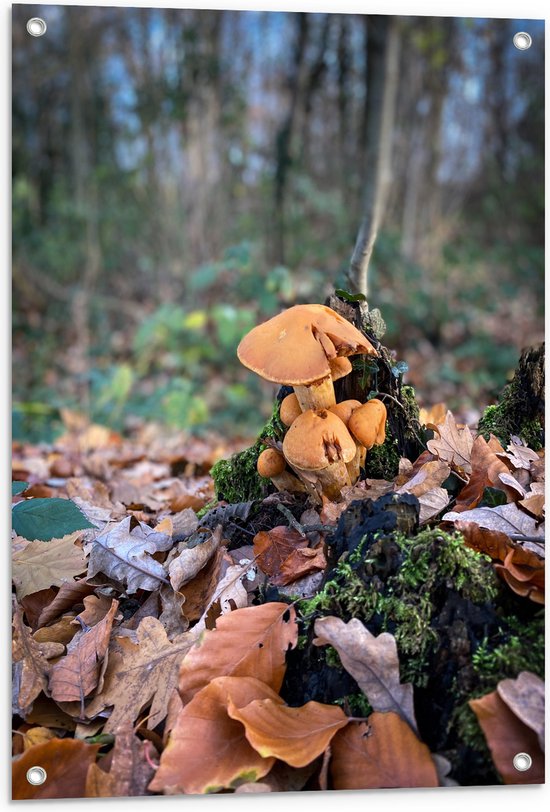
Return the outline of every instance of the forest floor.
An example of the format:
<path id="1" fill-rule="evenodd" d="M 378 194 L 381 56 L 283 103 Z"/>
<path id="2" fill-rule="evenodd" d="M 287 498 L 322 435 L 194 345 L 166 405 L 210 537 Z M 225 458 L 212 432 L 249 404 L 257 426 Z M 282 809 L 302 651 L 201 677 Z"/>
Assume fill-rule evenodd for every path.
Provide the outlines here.
<path id="1" fill-rule="evenodd" d="M 218 498 L 210 472 L 215 461 L 243 447 L 215 437 L 202 441 L 147 425 L 128 438 L 67 412 L 65 434 L 52 444 L 14 444 L 13 460 L 14 798 L 96 797 L 184 793 L 281 791 L 544 782 L 544 524 L 544 450 L 532 450 L 517 436 L 505 444 L 477 433 L 440 406 L 421 417 L 429 439 L 417 459 L 400 458 L 396 475 L 387 479 L 364 476 L 336 501 L 313 502 L 306 495 L 279 492 L 265 479 L 258 497 L 232 504 Z M 48 773 L 45 783 L 30 784 L 26 772 L 37 765 Z M 516 753 L 529 753 L 533 764 L 525 772 L 513 766 Z"/>

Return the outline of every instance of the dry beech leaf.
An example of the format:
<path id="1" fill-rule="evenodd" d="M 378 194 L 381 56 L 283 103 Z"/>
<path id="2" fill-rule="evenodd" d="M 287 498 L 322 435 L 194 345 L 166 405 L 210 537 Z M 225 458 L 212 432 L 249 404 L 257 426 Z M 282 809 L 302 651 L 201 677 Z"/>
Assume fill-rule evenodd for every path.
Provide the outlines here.
<path id="1" fill-rule="evenodd" d="M 422 425 L 433 424 L 437 425 L 444 422 L 447 411 L 446 404 L 443 402 L 439 402 L 428 408 L 422 407 L 419 411 L 419 420 Z"/>
<path id="2" fill-rule="evenodd" d="M 544 516 L 545 498 L 545 493 L 527 493 L 525 497 L 517 503 L 517 504 L 530 514 L 538 521 L 542 520 Z"/>
<path id="3" fill-rule="evenodd" d="M 439 460 L 446 462 L 454 469 L 465 474 L 470 474 L 472 470 L 470 461 L 473 444 L 473 434 L 467 426 L 461 428 L 457 427 L 454 417 L 448 410 L 444 423 L 436 426 L 432 424 L 428 425 L 439 435 L 427 442 L 428 450 L 437 456 Z"/>
<path id="4" fill-rule="evenodd" d="M 40 645 L 32 637 L 30 628 L 24 623 L 20 607 L 15 603 L 14 607 L 13 624 L 12 659 L 14 667 L 13 685 L 16 705 L 21 715 L 25 717 L 40 693 L 47 690 L 48 681 L 47 677 L 50 670 L 50 666 L 43 654 Z"/>
<path id="5" fill-rule="evenodd" d="M 541 750 L 545 750 L 545 685 L 543 680 L 533 673 L 524 671 L 520 673 L 516 679 L 506 679 L 499 682 L 497 686 L 497 691 L 500 697 L 518 718 L 537 734 Z"/>
<path id="6" fill-rule="evenodd" d="M 315 761 L 301 768 L 293 768 L 281 761 L 276 761 L 273 767 L 267 775 L 263 777 L 260 782 L 241 785 L 236 789 L 236 793 L 265 792 L 296 792 L 302 790 L 314 773 L 318 768 L 318 763 Z"/>
<path id="7" fill-rule="evenodd" d="M 539 458 L 538 453 L 523 445 L 519 439 L 517 443 L 513 441 L 507 446 L 507 451 L 502 456 L 510 460 L 514 468 L 518 469 L 522 468 L 528 470 L 531 468 L 532 464 L 538 462 Z"/>
<path id="8" fill-rule="evenodd" d="M 303 767 L 310 763 L 325 751 L 336 732 L 348 724 L 348 718 L 340 707 L 311 701 L 300 707 L 289 707 L 282 704 L 280 699 L 257 699 L 240 708 L 236 706 L 230 693 L 228 708 L 228 715 L 245 725 L 247 739 L 258 753 L 264 757 L 275 757 L 294 767 Z"/>
<path id="9" fill-rule="evenodd" d="M 282 586 L 290 584 L 309 575 L 323 571 L 326 567 L 327 563 L 324 552 L 324 545 L 321 543 L 314 548 L 306 547 L 302 549 L 295 549 L 285 560 L 281 566 L 281 570 L 280 575 L 270 581 L 275 585 Z"/>
<path id="10" fill-rule="evenodd" d="M 196 638 L 194 630 L 189 631 L 170 642 L 163 626 L 155 617 L 144 617 L 137 630 L 135 643 L 127 637 L 116 637 L 117 649 L 110 653 L 101 694 L 94 697 L 86 709 L 87 718 L 92 718 L 106 708 L 112 706 L 113 710 L 105 725 L 104 732 L 111 733 L 125 723 L 133 722 L 146 707 L 151 704 L 147 727 L 152 730 L 165 718 L 171 694 L 177 682 L 179 665 Z"/>
<path id="11" fill-rule="evenodd" d="M 91 745 L 75 739 L 55 739 L 33 746 L 12 763 L 12 800 L 38 800 L 52 798 L 80 798 L 85 797 L 86 776 L 90 765 L 95 762 L 100 745 Z M 47 779 L 42 785 L 31 785 L 26 777 L 27 770 L 38 765 L 46 771 Z"/>
<path id="12" fill-rule="evenodd" d="M 538 559 L 538 564 L 534 567 L 524 564 L 516 564 L 514 560 L 516 550 L 510 550 L 502 564 L 495 564 L 495 569 L 513 591 L 523 597 L 527 597 L 535 603 L 544 604 L 545 600 L 545 569 L 543 560 Z"/>
<path id="13" fill-rule="evenodd" d="M 179 555 L 170 562 L 168 569 L 169 577 L 172 588 L 179 592 L 183 586 L 193 580 L 199 572 L 207 563 L 219 547 L 221 542 L 222 532 L 222 528 L 220 525 L 205 541 L 191 548 L 187 547 L 183 547 Z"/>
<path id="14" fill-rule="evenodd" d="M 130 723 L 115 730 L 115 741 L 109 771 L 102 770 L 102 761 L 90 764 L 86 781 L 86 797 L 131 797 L 148 795 L 147 786 L 154 774 L 154 769 L 148 762 L 144 752 L 149 749 L 149 757 L 157 758 L 157 752 L 149 741 L 142 741 L 137 738 Z"/>
<path id="15" fill-rule="evenodd" d="M 347 624 L 339 618 L 330 616 L 315 620 L 314 630 L 317 637 L 313 641 L 315 645 L 332 645 L 338 653 L 344 668 L 356 681 L 375 711 L 395 711 L 416 731 L 416 723 L 413 704 L 413 685 L 400 683 L 399 662 L 396 642 L 392 634 L 386 633 L 375 636 L 356 618 L 351 619 Z"/>
<path id="16" fill-rule="evenodd" d="M 461 512 L 449 512 L 443 516 L 443 521 L 456 522 L 457 520 L 473 522 L 490 530 L 496 530 L 511 535 L 529 536 L 544 539 L 544 524 L 538 524 L 532 517 L 520 510 L 514 502 L 493 508 L 483 507 Z"/>
<path id="17" fill-rule="evenodd" d="M 59 590 L 51 602 L 42 609 L 38 618 L 37 627 L 45 626 L 71 608 L 77 604 L 83 603 L 85 597 L 92 594 L 97 587 L 90 584 L 84 579 L 77 581 L 69 581 L 65 582 L 60 586 Z"/>
<path id="18" fill-rule="evenodd" d="M 67 654 L 52 667 L 49 679 L 49 691 L 54 700 L 64 702 L 78 701 L 82 702 L 97 686 L 100 678 L 102 663 L 107 653 L 111 629 L 116 611 L 119 605 L 117 600 L 113 600 L 109 611 L 102 620 L 89 630 L 80 632 L 69 644 Z"/>
<path id="19" fill-rule="evenodd" d="M 56 737 L 56 734 L 49 728 L 40 726 L 38 727 L 32 727 L 23 734 L 23 749 L 27 750 L 31 747 L 48 742 Z"/>
<path id="20" fill-rule="evenodd" d="M 296 550 L 300 548 L 307 548 L 309 542 L 294 529 L 287 526 L 277 526 L 267 531 L 261 531 L 256 534 L 253 541 L 253 547 L 258 566 L 268 576 L 279 576 L 281 572 L 281 567 L 288 557 Z"/>
<path id="21" fill-rule="evenodd" d="M 461 512 L 475 507 L 482 498 L 485 488 L 490 486 L 504 489 L 502 483 L 498 478 L 501 473 L 509 473 L 507 465 L 496 455 L 498 451 L 503 451 L 502 446 L 492 434 L 488 442 L 481 434 L 473 442 L 470 461 L 472 470 L 468 483 L 460 490 L 455 507 L 455 512 Z"/>
<path id="22" fill-rule="evenodd" d="M 419 520 L 420 525 L 424 524 L 439 514 L 448 505 L 450 498 L 448 491 L 443 488 L 437 487 L 417 497 L 420 505 Z"/>
<path id="23" fill-rule="evenodd" d="M 74 544 L 75 534 L 48 542 L 38 541 L 31 541 L 23 551 L 12 556 L 12 575 L 16 588 L 17 596 L 19 600 L 32 593 L 54 586 L 60 586 L 65 582 L 73 582 L 76 575 L 86 571 L 86 558 L 83 550 Z"/>
<path id="24" fill-rule="evenodd" d="M 187 620 L 191 623 L 199 619 L 204 613 L 211 602 L 217 586 L 219 582 L 223 558 L 223 554 L 222 549 L 218 549 L 205 565 L 190 582 L 180 588 L 180 592 L 185 599 L 184 604 L 184 613 Z"/>
<path id="25" fill-rule="evenodd" d="M 111 609 L 111 599 L 105 595 L 91 595 L 83 597 L 84 610 L 80 612 L 72 622 L 75 625 L 81 627 L 83 623 L 86 627 L 92 627 L 98 623 L 108 614 Z"/>
<path id="26" fill-rule="evenodd" d="M 286 667 L 286 652 L 296 645 L 298 634 L 294 608 L 283 603 L 272 602 L 256 606 L 239 609 L 219 618 L 214 631 L 207 630 L 185 656 L 180 670 L 178 689 L 185 705 L 194 695 L 214 678 L 227 675 L 256 677 L 277 692 L 281 687 Z"/>
<path id="27" fill-rule="evenodd" d="M 197 632 L 207 628 L 212 629 L 219 615 L 225 615 L 237 609 L 246 607 L 248 603 L 248 594 L 242 582 L 248 571 L 249 565 L 242 566 L 238 565 L 229 566 L 223 577 L 218 583 L 203 614 L 194 628 Z"/>
<path id="28" fill-rule="evenodd" d="M 441 486 L 443 482 L 447 479 L 451 472 L 449 465 L 445 462 L 440 460 L 433 460 L 427 462 L 408 480 L 397 489 L 396 493 L 410 493 L 418 498 Z"/>
<path id="29" fill-rule="evenodd" d="M 165 568 L 152 557 L 154 553 L 168 550 L 173 544 L 171 537 L 166 534 L 156 532 L 142 522 L 137 522 L 131 515 L 118 523 L 107 525 L 101 533 L 95 537 L 90 546 L 90 558 L 88 572 L 89 579 L 99 572 L 125 585 L 127 593 L 131 594 L 140 589 L 151 591 L 158 589 L 161 584 L 167 582 Z"/>
<path id="30" fill-rule="evenodd" d="M 39 643 L 54 642 L 62 643 L 64 646 L 68 644 L 81 627 L 78 624 L 74 625 L 74 615 L 68 615 L 63 617 L 53 624 L 39 629 L 33 634 L 33 638 Z"/>
<path id="31" fill-rule="evenodd" d="M 330 766 L 333 788 L 337 790 L 352 789 L 356 790 L 382 788 L 435 787 L 439 784 L 436 766 L 426 745 L 420 741 L 408 725 L 398 714 L 391 712 L 384 713 L 374 712 L 368 717 L 368 723 L 351 723 L 343 730 L 337 733 L 331 744 L 332 756 Z"/>
<path id="32" fill-rule="evenodd" d="M 160 760 L 160 766 L 148 789 L 171 794 L 179 793 L 194 794 L 213 792 L 259 778 L 268 774 L 276 759 L 262 757 L 248 742 L 243 725 L 228 716 L 227 709 L 229 698 L 235 706 L 248 704 L 254 700 L 269 697 L 275 702 L 283 703 L 275 692 L 266 685 L 253 677 L 219 677 L 203 687 L 180 712 Z"/>
<path id="33" fill-rule="evenodd" d="M 537 734 L 517 717 L 495 690 L 481 698 L 469 701 L 470 706 L 476 715 L 490 750 L 494 764 L 505 784 L 537 784 L 544 783 L 544 755 L 540 747 Z M 513 765 L 514 756 L 519 753 L 528 753 L 532 760 L 532 767 L 526 771 L 517 771 Z"/>

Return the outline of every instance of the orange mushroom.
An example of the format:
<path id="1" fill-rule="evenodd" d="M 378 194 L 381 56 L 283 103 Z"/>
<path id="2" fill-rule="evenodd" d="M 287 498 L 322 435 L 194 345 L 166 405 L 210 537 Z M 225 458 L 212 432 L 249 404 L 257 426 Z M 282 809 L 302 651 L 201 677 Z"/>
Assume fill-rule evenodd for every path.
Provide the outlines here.
<path id="1" fill-rule="evenodd" d="M 306 488 L 300 480 L 288 471 L 285 458 L 280 452 L 273 448 L 267 448 L 262 451 L 257 460 L 257 469 L 258 473 L 261 477 L 270 479 L 279 491 L 305 492 Z"/>
<path id="2" fill-rule="evenodd" d="M 354 411 L 362 406 L 361 401 L 350 399 L 338 403 L 334 406 L 330 408 L 330 411 L 339 417 L 349 430 L 349 421 Z M 348 472 L 350 476 L 351 484 L 354 484 L 359 478 L 361 468 L 364 464 L 366 453 L 365 447 L 356 439 L 356 453 L 353 459 L 347 464 Z"/>
<path id="3" fill-rule="evenodd" d="M 373 398 L 358 408 L 354 410 L 349 420 L 348 427 L 353 436 L 364 445 L 367 451 L 375 445 L 383 444 L 385 440 L 385 427 L 387 416 L 387 411 L 383 402 L 375 398 Z"/>
<path id="4" fill-rule="evenodd" d="M 336 357 L 364 354 L 377 355 L 376 351 L 366 337 L 349 322 L 331 309 L 323 305 L 312 304 L 294 306 L 252 329 L 241 341 L 236 352 L 243 365 L 270 381 L 293 386 L 302 410 L 328 408 L 336 403 L 330 364 Z"/>
<path id="5" fill-rule="evenodd" d="M 295 392 L 288 395 L 281 401 L 279 414 L 281 422 L 287 426 L 291 425 L 295 418 L 302 414 L 302 410 Z"/>
<path id="6" fill-rule="evenodd" d="M 343 487 L 351 484 L 349 474 L 346 466 L 353 458 L 356 452 L 355 443 L 342 421 L 333 413 L 325 409 L 319 410 L 308 410 L 294 420 L 287 432 L 283 441 L 283 453 L 288 463 L 306 484 L 310 493 L 314 493 L 319 502 L 322 493 L 330 499 L 338 499 Z"/>

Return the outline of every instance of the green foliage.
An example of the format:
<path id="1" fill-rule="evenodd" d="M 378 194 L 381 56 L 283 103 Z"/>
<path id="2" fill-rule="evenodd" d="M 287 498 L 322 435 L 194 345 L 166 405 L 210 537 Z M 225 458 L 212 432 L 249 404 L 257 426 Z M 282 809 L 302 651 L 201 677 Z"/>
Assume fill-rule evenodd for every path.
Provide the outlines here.
<path id="1" fill-rule="evenodd" d="M 88 528 L 96 528 L 87 519 L 74 502 L 67 499 L 55 498 L 34 498 L 15 504 L 12 511 L 12 525 L 15 532 L 26 539 L 32 540 L 49 541 L 54 538 L 60 538 L 76 531 Z"/>
<path id="2" fill-rule="evenodd" d="M 18 495 L 22 493 L 29 487 L 29 483 L 23 482 L 17 481 L 19 482 L 12 482 L 12 497 Z"/>

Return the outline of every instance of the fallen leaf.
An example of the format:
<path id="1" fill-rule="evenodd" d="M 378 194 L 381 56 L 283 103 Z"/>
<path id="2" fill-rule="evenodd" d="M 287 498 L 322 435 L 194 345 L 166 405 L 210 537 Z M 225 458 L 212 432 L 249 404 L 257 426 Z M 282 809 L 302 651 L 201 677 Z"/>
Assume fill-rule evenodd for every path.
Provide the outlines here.
<path id="1" fill-rule="evenodd" d="M 515 503 L 510 503 L 493 508 L 481 507 L 459 513 L 455 512 L 449 512 L 443 516 L 443 521 L 455 522 L 459 520 L 473 522 L 485 528 L 502 532 L 508 535 L 528 536 L 544 539 L 544 524 L 539 524 L 530 516 L 519 509 Z"/>
<path id="2" fill-rule="evenodd" d="M 204 613 L 211 602 L 217 585 L 220 579 L 220 574 L 223 557 L 223 553 L 219 548 L 205 565 L 190 582 L 179 589 L 185 599 L 184 604 L 185 605 L 184 612 L 187 620 L 191 623 L 199 619 Z"/>
<path id="3" fill-rule="evenodd" d="M 503 454 L 501 456 L 509 459 L 513 465 L 513 467 L 518 469 L 522 468 L 528 470 L 531 468 L 532 463 L 538 462 L 539 458 L 537 452 L 534 451 L 526 446 L 519 440 L 515 443 L 513 439 L 507 447 L 507 451 Z"/>
<path id="4" fill-rule="evenodd" d="M 40 628 L 33 635 L 34 640 L 39 643 L 54 642 L 60 643 L 64 646 L 70 642 L 81 626 L 75 627 L 73 615 L 69 615 L 62 618 L 52 625 Z"/>
<path id="5" fill-rule="evenodd" d="M 178 556 L 172 559 L 169 565 L 168 570 L 170 582 L 174 590 L 179 591 L 186 584 L 191 581 L 206 564 L 214 554 L 220 545 L 222 534 L 222 529 L 219 525 L 211 535 L 202 542 L 192 547 L 183 546 Z"/>
<path id="6" fill-rule="evenodd" d="M 255 677 L 277 692 L 280 690 L 286 668 L 286 652 L 296 645 L 298 633 L 294 608 L 283 603 L 272 602 L 236 610 L 219 618 L 214 631 L 206 630 L 185 657 L 180 670 L 178 688 L 182 700 L 186 705 L 198 691 L 218 676 L 248 676 Z"/>
<path id="7" fill-rule="evenodd" d="M 198 631 L 207 627 L 212 629 L 218 616 L 232 612 L 237 609 L 246 607 L 248 603 L 248 594 L 241 580 L 246 577 L 249 565 L 242 566 L 238 565 L 230 566 L 223 577 L 217 585 L 203 614 L 194 628 Z"/>
<path id="8" fill-rule="evenodd" d="M 368 718 L 368 723 L 352 723 L 336 734 L 331 744 L 332 754 L 330 770 L 334 790 L 355 789 L 426 787 L 435 787 L 439 785 L 436 767 L 427 746 L 419 740 L 409 726 L 398 714 L 391 712 L 384 713 L 374 712 Z"/>
<path id="9" fill-rule="evenodd" d="M 93 541 L 90 546 L 90 559 L 88 571 L 89 578 L 100 572 L 125 585 L 129 595 L 140 589 L 151 591 L 159 588 L 160 583 L 168 583 L 164 567 L 152 557 L 154 553 L 167 550 L 172 546 L 173 542 L 170 536 L 156 532 L 146 525 L 129 516 L 117 524 L 107 525 L 104 529 Z"/>
<path id="10" fill-rule="evenodd" d="M 441 460 L 447 463 L 455 470 L 463 474 L 470 474 L 472 470 L 471 465 L 471 455 L 473 444 L 473 434 L 467 426 L 461 428 L 457 427 L 454 417 L 448 410 L 444 423 L 437 425 L 431 424 L 427 427 L 434 429 L 438 436 L 427 442 L 427 448 Z"/>
<path id="11" fill-rule="evenodd" d="M 545 497 L 544 493 L 535 493 L 531 494 L 527 493 L 523 499 L 518 502 L 518 505 L 526 511 L 538 521 L 540 522 L 544 517 Z"/>
<path id="12" fill-rule="evenodd" d="M 500 697 L 512 711 L 514 715 L 537 734 L 542 752 L 545 748 L 545 685 L 543 680 L 533 673 L 525 671 L 520 673 L 516 679 L 509 679 L 501 680 L 497 686 L 497 691 Z"/>
<path id="13" fill-rule="evenodd" d="M 413 702 L 413 685 L 400 683 L 399 662 L 396 642 L 394 636 L 386 632 L 375 637 L 357 618 L 353 618 L 347 623 L 336 617 L 329 616 L 317 619 L 314 626 L 316 637 L 312 643 L 319 646 L 329 644 L 335 648 L 345 669 L 356 681 L 374 710 L 383 712 L 394 711 L 406 721 L 415 732 L 417 730 Z"/>
<path id="14" fill-rule="evenodd" d="M 90 745 L 78 740 L 69 738 L 65 739 L 55 738 L 42 744 L 38 744 L 28 749 L 12 763 L 12 800 L 60 798 L 80 798 L 85 797 L 86 776 L 90 765 L 95 761 L 100 745 Z M 40 766 L 46 771 L 47 777 L 42 785 L 31 785 L 26 776 L 28 770 L 36 765 Z"/>
<path id="15" fill-rule="evenodd" d="M 502 484 L 498 478 L 499 474 L 508 472 L 508 466 L 497 456 L 497 452 L 504 449 L 492 434 L 488 442 L 481 434 L 473 442 L 470 461 L 472 470 L 467 484 L 460 490 L 455 507 L 455 512 L 461 512 L 476 507 L 483 496 L 486 487 L 496 487 L 503 489 Z"/>
<path id="16" fill-rule="evenodd" d="M 84 610 L 78 614 L 72 623 L 81 627 L 83 625 L 89 627 L 95 626 L 98 623 L 108 614 L 111 609 L 111 599 L 105 595 L 88 595 L 83 598 Z"/>
<path id="17" fill-rule="evenodd" d="M 39 694 L 47 689 L 50 667 L 41 650 L 39 643 L 33 639 L 30 628 L 24 622 L 20 607 L 14 601 L 12 655 L 12 660 L 14 668 L 13 684 L 16 706 L 23 719 L 32 707 L 34 701 Z"/>
<path id="18" fill-rule="evenodd" d="M 100 622 L 87 631 L 83 631 L 73 638 L 68 647 L 67 654 L 52 667 L 49 678 L 49 690 L 53 700 L 65 702 L 78 701 L 82 702 L 97 686 L 99 681 L 102 663 L 107 653 L 111 629 L 116 611 L 119 605 L 117 600 L 113 600 L 109 611 Z"/>
<path id="19" fill-rule="evenodd" d="M 253 542 L 254 553 L 259 566 L 264 573 L 269 576 L 279 576 L 281 572 L 281 567 L 284 562 L 295 550 L 308 546 L 308 541 L 296 530 L 287 526 L 276 526 L 270 530 L 258 532 L 255 536 Z"/>
<path id="20" fill-rule="evenodd" d="M 127 637 L 116 637 L 117 649 L 110 652 L 102 693 L 93 697 L 86 709 L 87 718 L 93 718 L 111 705 L 113 709 L 103 732 L 114 732 L 119 726 L 135 721 L 141 712 L 151 704 L 147 726 L 152 730 L 165 718 L 171 694 L 177 682 L 179 665 L 197 636 L 192 629 L 170 642 L 163 626 L 155 617 L 144 617 L 136 631 L 136 643 Z"/>
<path id="21" fill-rule="evenodd" d="M 26 750 L 36 745 L 43 744 L 57 737 L 56 734 L 49 728 L 40 726 L 38 727 L 32 727 L 23 734 L 23 749 Z"/>
<path id="22" fill-rule="evenodd" d="M 49 542 L 35 541 L 28 544 L 24 550 L 12 556 L 12 577 L 16 587 L 17 596 L 19 600 L 28 595 L 53 586 L 60 586 L 65 582 L 74 582 L 75 576 L 86 571 L 86 563 L 84 551 L 74 544 L 74 534 L 61 539 L 55 539 Z"/>
<path id="23" fill-rule="evenodd" d="M 540 747 L 537 734 L 517 717 L 495 690 L 480 698 L 468 702 L 474 712 L 482 729 L 491 753 L 494 764 L 505 784 L 535 784 L 544 783 L 544 755 Z M 517 771 L 512 762 L 517 753 L 528 753 L 532 760 L 532 765 L 528 771 Z"/>
<path id="24" fill-rule="evenodd" d="M 85 597 L 93 593 L 96 587 L 88 583 L 85 579 L 75 581 L 66 581 L 62 583 L 57 593 L 54 597 L 41 611 L 37 620 L 37 627 L 45 626 L 53 620 L 77 604 L 83 603 Z"/>
<path id="25" fill-rule="evenodd" d="M 243 725 L 229 716 L 227 712 L 229 696 L 235 706 L 248 704 L 255 699 L 270 697 L 273 701 L 283 703 L 279 696 L 264 683 L 251 677 L 222 677 L 214 679 L 197 693 L 180 712 L 166 747 L 161 755 L 160 765 L 148 789 L 171 794 L 179 793 L 194 794 L 214 792 L 260 778 L 268 773 L 274 763 L 274 758 L 262 756 L 248 743 Z"/>
<path id="26" fill-rule="evenodd" d="M 419 420 L 422 426 L 431 423 L 437 425 L 444 422 L 447 409 L 444 402 L 439 402 L 428 408 L 422 407 L 419 411 Z"/>
<path id="27" fill-rule="evenodd" d="M 313 762 L 301 768 L 293 768 L 281 761 L 276 761 L 273 767 L 267 775 L 262 777 L 261 782 L 243 784 L 236 788 L 235 794 L 255 792 L 295 792 L 303 789 L 317 768 L 316 762 Z"/>
<path id="28" fill-rule="evenodd" d="M 419 520 L 419 524 L 424 524 L 439 514 L 449 504 L 450 498 L 449 493 L 443 488 L 438 487 L 422 494 L 421 496 L 417 497 L 420 505 Z"/>
<path id="29" fill-rule="evenodd" d="M 396 493 L 411 493 L 419 498 L 435 489 L 440 487 L 445 480 L 449 477 L 451 470 L 448 464 L 440 460 L 427 461 L 408 481 L 407 481 L 397 489 Z"/>
<path id="30" fill-rule="evenodd" d="M 281 586 L 287 585 L 312 574 L 325 570 L 327 563 L 324 552 L 324 545 L 321 543 L 314 548 L 305 547 L 300 549 L 295 549 L 284 561 L 281 566 L 279 575 L 271 580 L 274 585 Z"/>
<path id="31" fill-rule="evenodd" d="M 240 708 L 235 705 L 230 691 L 229 696 L 228 713 L 231 718 L 238 720 L 245 726 L 247 739 L 257 752 L 264 757 L 275 757 L 294 767 L 303 767 L 310 763 L 325 751 L 336 732 L 348 724 L 348 718 L 340 707 L 311 701 L 300 707 L 291 707 L 281 704 L 281 699 L 261 698 L 253 701 Z"/>
<path id="32" fill-rule="evenodd" d="M 544 561 L 539 559 L 537 565 L 533 567 L 523 564 L 518 564 L 514 563 L 515 550 L 510 550 L 502 565 L 495 563 L 495 570 L 502 576 L 509 586 L 515 593 L 528 598 L 536 603 L 544 604 L 545 586 L 545 572 Z"/>
<path id="33" fill-rule="evenodd" d="M 86 780 L 86 797 L 132 797 L 148 795 L 147 786 L 156 771 L 147 760 L 145 752 L 149 750 L 149 757 L 156 758 L 157 752 L 149 741 L 142 741 L 137 738 L 131 725 L 127 724 L 115 730 L 115 741 L 109 771 L 102 769 L 102 761 L 90 764 Z"/>

